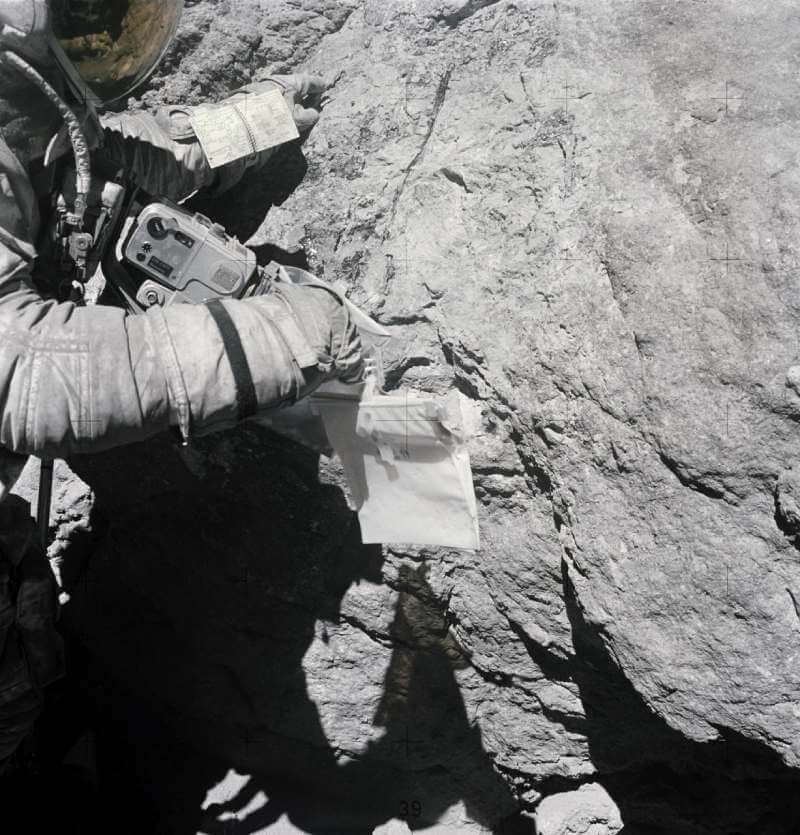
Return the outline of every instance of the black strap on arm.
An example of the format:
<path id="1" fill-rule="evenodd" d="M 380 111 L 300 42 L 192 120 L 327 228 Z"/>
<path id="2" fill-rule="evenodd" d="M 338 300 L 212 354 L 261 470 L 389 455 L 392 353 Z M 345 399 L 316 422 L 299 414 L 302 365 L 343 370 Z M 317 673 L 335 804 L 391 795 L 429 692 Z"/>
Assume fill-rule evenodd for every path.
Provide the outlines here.
<path id="1" fill-rule="evenodd" d="M 220 332 L 226 352 L 233 374 L 236 391 L 237 413 L 237 419 L 242 420 L 255 414 L 257 410 L 257 400 L 255 388 L 250 368 L 237 328 L 221 300 L 215 298 L 206 305 Z"/>

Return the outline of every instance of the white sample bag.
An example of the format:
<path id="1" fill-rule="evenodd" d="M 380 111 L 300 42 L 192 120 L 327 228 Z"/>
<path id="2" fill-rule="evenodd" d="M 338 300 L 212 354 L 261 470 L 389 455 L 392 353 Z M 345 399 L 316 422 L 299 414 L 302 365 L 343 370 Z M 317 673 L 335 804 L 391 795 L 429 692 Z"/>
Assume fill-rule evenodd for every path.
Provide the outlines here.
<path id="1" fill-rule="evenodd" d="M 466 443 L 477 427 L 478 417 L 473 404 L 456 391 L 443 398 L 408 392 L 384 393 L 380 348 L 392 334 L 350 303 L 346 301 L 369 355 L 373 372 L 366 384 L 346 385 L 336 381 L 321 385 L 311 396 L 262 420 L 276 431 L 327 455 L 333 450 L 341 460 L 359 519 L 364 543 L 397 543 L 477 549 L 479 545 L 477 507 Z M 284 267 L 285 280 L 300 283 L 324 283 L 298 268 Z"/>
<path id="2" fill-rule="evenodd" d="M 451 396 L 443 403 L 427 396 L 407 393 L 383 394 L 368 389 L 360 401 L 321 397 L 313 398 L 332 446 L 341 460 L 358 514 L 364 543 L 402 543 L 475 549 L 479 547 L 477 509 L 468 452 L 465 443 L 467 432 L 459 395 Z"/>

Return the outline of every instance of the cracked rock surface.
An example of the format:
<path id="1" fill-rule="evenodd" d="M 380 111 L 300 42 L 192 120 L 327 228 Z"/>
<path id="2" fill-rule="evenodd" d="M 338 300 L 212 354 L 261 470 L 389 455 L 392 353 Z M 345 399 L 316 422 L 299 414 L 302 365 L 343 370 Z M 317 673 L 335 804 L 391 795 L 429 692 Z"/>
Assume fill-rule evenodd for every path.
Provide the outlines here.
<path id="1" fill-rule="evenodd" d="M 178 42 L 142 103 L 215 98 L 251 79 L 297 69 L 339 75 L 322 119 L 303 146 L 283 149 L 265 182 L 248 182 L 233 199 L 195 203 L 264 255 L 278 255 L 347 285 L 352 298 L 397 334 L 387 357 L 389 383 L 443 394 L 455 387 L 482 405 L 484 423 L 471 448 L 483 543 L 481 552 L 362 547 L 337 467 L 254 426 L 204 439 L 188 451 L 160 442 L 71 462 L 55 507 L 59 560 L 91 552 L 86 582 L 75 588 L 65 615 L 110 675 L 220 766 L 165 790 L 167 815 L 191 815 L 226 766 L 253 777 L 228 803 L 240 811 L 258 786 L 274 797 L 274 779 L 339 798 L 321 814 L 345 831 L 368 831 L 402 818 L 412 829 L 437 822 L 451 831 L 530 831 L 532 816 L 567 808 L 551 832 L 653 832 L 676 833 L 794 833 L 800 826 L 800 608 L 798 440 L 798 127 L 799 13 L 792 3 L 599 0 L 591 3 L 456 0 L 191 2 Z M 273 801 L 247 832 L 285 813 L 312 832 L 316 813 Z"/>

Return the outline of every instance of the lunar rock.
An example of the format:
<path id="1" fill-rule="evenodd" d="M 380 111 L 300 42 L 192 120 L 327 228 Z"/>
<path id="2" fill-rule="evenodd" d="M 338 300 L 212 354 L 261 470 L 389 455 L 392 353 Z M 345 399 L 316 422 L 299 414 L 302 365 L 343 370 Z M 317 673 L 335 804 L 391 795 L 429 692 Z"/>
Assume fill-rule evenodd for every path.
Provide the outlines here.
<path id="1" fill-rule="evenodd" d="M 800 572 L 797 468 L 800 305 L 797 278 L 800 205 L 797 10 L 791 3 L 474 0 L 273 0 L 190 3 L 178 41 L 147 92 L 130 107 L 220 98 L 240 84 L 277 72 L 309 71 L 338 77 L 309 139 L 281 150 L 270 169 L 221 200 L 193 202 L 266 258 L 289 260 L 346 285 L 353 300 L 396 334 L 386 356 L 388 385 L 443 394 L 457 388 L 482 408 L 482 425 L 470 446 L 483 541 L 480 552 L 362 546 L 338 466 L 254 426 L 203 438 L 184 451 L 167 439 L 69 462 L 84 488 L 56 491 L 58 558 L 67 564 L 73 540 L 89 568 L 64 613 L 105 671 L 200 752 L 245 775 L 269 796 L 279 778 L 306 792 L 334 794 L 332 826 L 441 825 L 456 831 L 529 831 L 533 814 L 546 832 L 652 832 L 727 835 L 738 832 L 793 833 L 800 827 Z M 172 805 L 195 803 L 198 785 L 172 794 Z"/>

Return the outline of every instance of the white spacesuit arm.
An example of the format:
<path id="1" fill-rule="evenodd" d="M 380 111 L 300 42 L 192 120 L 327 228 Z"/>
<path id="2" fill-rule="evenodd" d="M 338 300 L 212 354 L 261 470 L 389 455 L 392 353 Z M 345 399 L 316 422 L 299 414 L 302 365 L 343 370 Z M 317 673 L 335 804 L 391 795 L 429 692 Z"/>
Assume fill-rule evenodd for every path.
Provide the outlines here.
<path id="1" fill-rule="evenodd" d="M 103 145 L 98 153 L 110 169 L 121 169 L 131 175 L 138 186 L 151 195 L 181 200 L 200 188 L 219 194 L 236 185 L 248 170 L 256 171 L 262 168 L 276 149 L 270 148 L 255 154 L 247 154 L 212 170 L 190 120 L 198 108 L 175 105 L 162 107 L 154 112 L 110 114 L 100 117 L 103 128 Z M 261 82 L 241 89 L 225 100 L 202 108 L 206 112 L 219 109 L 223 118 L 230 118 L 223 109 L 228 105 L 242 102 L 249 96 L 277 88 L 272 82 Z M 296 116 L 304 125 L 312 111 L 298 106 Z"/>
<path id="2" fill-rule="evenodd" d="M 185 434 L 207 432 L 292 402 L 342 371 L 340 362 L 359 362 L 358 340 L 345 309 L 334 295 L 318 288 L 288 287 L 268 296 L 204 305 L 175 305 L 131 317 L 120 309 L 104 306 L 83 307 L 41 299 L 30 279 L 34 250 L 31 241 L 36 219 L 33 193 L 25 171 L 4 144 L 0 142 L 0 445 L 13 452 L 60 458 L 75 452 L 92 452 L 145 438 L 175 425 Z"/>

